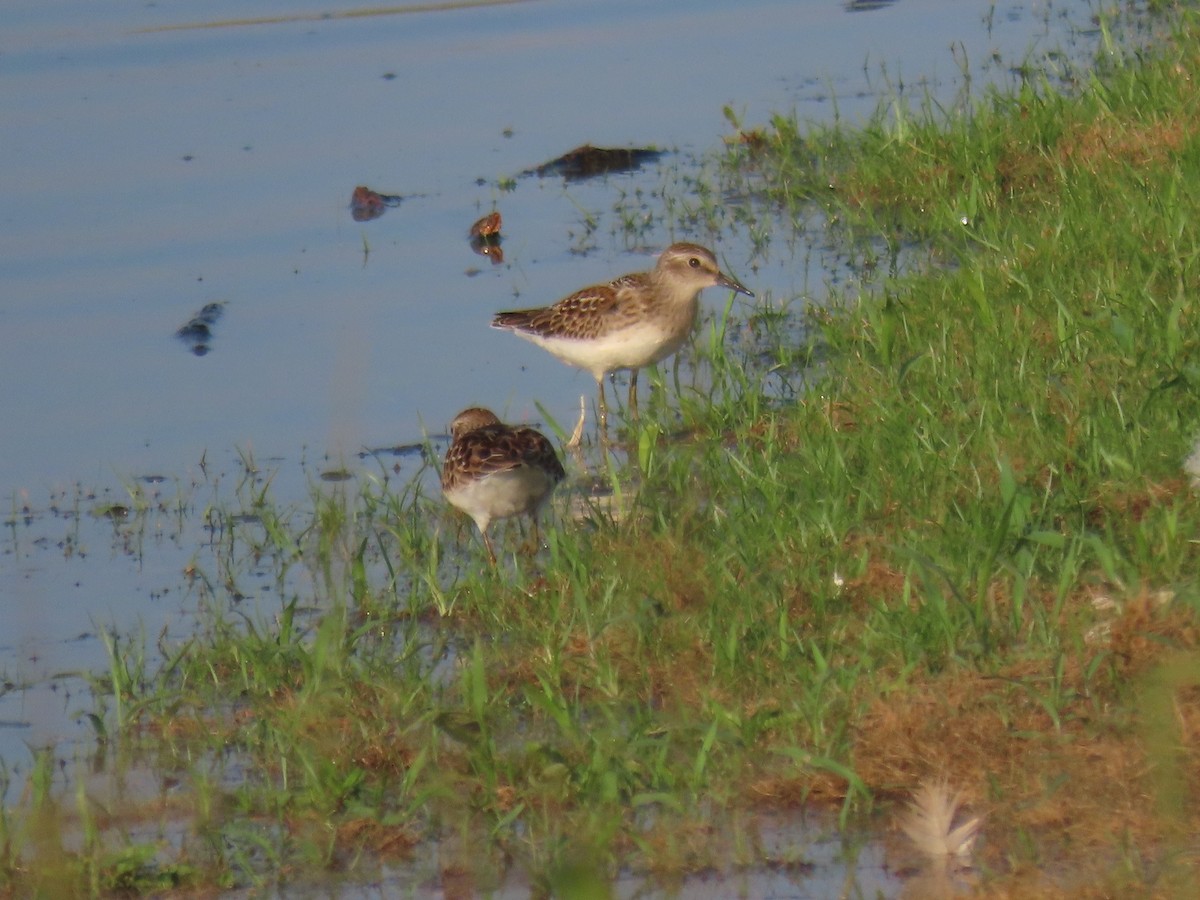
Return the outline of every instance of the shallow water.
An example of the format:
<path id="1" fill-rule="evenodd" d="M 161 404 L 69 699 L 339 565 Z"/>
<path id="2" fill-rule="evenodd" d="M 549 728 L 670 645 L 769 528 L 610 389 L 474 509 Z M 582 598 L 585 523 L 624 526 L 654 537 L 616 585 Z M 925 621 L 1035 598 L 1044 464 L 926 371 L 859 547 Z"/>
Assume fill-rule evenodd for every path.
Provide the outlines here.
<path id="1" fill-rule="evenodd" d="M 972 3 L 906 2 L 855 15 L 836 5 L 756 2 L 753 15 L 695 0 L 686 4 L 528 2 L 460 11 L 205 29 L 145 30 L 236 16 L 241 4 L 8 4 L 3 39 L 4 113 L 0 379 L 6 438 L 0 446 L 0 488 L 6 492 L 155 472 L 178 473 L 209 453 L 250 445 L 258 454 L 295 459 L 301 447 L 336 454 L 413 438 L 441 425 L 469 400 L 525 415 L 537 397 L 554 410 L 569 409 L 589 380 L 486 326 L 491 311 L 517 303 L 544 304 L 583 284 L 648 264 L 671 230 L 654 226 L 641 245 L 627 249 L 608 213 L 618 195 L 670 182 L 728 133 L 723 104 L 756 123 L 776 109 L 825 120 L 836 106 L 851 120 L 873 107 L 885 63 L 893 81 L 929 79 L 951 91 L 959 76 L 948 46 L 960 40 L 977 67 L 996 49 L 1011 63 L 1059 18 L 1049 6 L 998 6 L 990 37 Z M 677 151 L 643 173 L 565 186 L 560 179 L 520 178 L 510 192 L 497 183 L 585 142 L 610 146 L 651 145 Z M 774 299 L 821 291 L 820 273 L 794 272 L 790 258 L 750 267 L 747 249 L 732 242 L 718 248 L 731 271 Z M 495 203 L 505 215 L 505 265 L 493 267 L 470 251 L 465 230 Z M 172 334 L 212 301 L 227 304 L 206 357 L 196 359 Z M 352 188 L 361 183 L 406 199 L 376 222 L 356 224 L 346 210 Z M 280 14 L 324 6 L 280 3 L 255 6 Z M 587 213 L 600 216 L 595 233 L 583 235 Z"/>
<path id="2" fill-rule="evenodd" d="M 724 104 L 750 126 L 793 109 L 805 120 L 860 119 L 888 92 L 927 87 L 949 103 L 959 89 L 964 57 L 975 82 L 1010 82 L 1015 66 L 1061 46 L 1080 59 L 1092 49 L 1088 3 L 901 1 L 889 4 L 664 2 L 531 0 L 450 10 L 358 16 L 354 5 L 303 0 L 254 4 L 261 25 L 238 20 L 247 7 L 235 1 L 68 4 L 59 0 L 10 0 L 0 14 L 0 122 L 0 475 L 5 525 L 0 554 L 0 673 L 0 758 L 20 783 L 31 749 L 88 737 L 91 698 L 80 672 L 106 668 L 101 630 L 181 638 L 192 628 L 185 570 L 211 536 L 202 513 L 210 499 L 228 502 L 252 462 L 276 470 L 272 486 L 281 501 L 301 501 L 326 469 L 416 471 L 419 458 L 359 459 L 362 449 L 420 442 L 468 404 L 486 404 L 512 420 L 537 420 L 536 401 L 560 422 L 572 422 L 592 380 L 487 324 L 494 310 L 549 303 L 577 287 L 650 265 L 655 251 L 676 238 L 707 242 L 768 309 L 822 302 L 830 275 L 820 246 L 797 254 L 779 238 L 761 254 L 736 226 L 715 234 L 690 234 L 663 217 L 660 194 L 703 170 L 697 161 L 730 134 Z M 519 174 L 589 141 L 602 146 L 652 146 L 670 152 L 637 172 L 578 182 Z M 504 214 L 504 264 L 473 254 L 466 229 L 495 206 Z M 355 222 L 347 205 L 359 183 L 403 199 L 374 222 Z M 214 302 L 222 305 L 200 355 L 175 332 Z M 727 299 L 708 291 L 710 310 Z"/>

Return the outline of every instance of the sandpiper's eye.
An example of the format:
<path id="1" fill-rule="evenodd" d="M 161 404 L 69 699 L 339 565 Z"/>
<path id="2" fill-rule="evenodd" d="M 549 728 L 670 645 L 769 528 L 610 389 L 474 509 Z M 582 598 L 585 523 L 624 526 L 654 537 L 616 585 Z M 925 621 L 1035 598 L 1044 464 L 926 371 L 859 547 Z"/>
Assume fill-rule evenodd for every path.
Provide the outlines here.
<path id="1" fill-rule="evenodd" d="M 692 268 L 699 268 L 701 264 L 700 260 L 695 257 L 691 257 L 688 261 L 688 265 Z"/>

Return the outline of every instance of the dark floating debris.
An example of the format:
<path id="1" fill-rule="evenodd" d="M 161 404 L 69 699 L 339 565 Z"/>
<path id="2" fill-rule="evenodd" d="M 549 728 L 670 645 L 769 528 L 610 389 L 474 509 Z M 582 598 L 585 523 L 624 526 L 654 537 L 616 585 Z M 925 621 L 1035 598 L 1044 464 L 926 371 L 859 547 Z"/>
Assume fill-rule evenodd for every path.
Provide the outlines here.
<path id="1" fill-rule="evenodd" d="M 628 172 L 639 169 L 643 164 L 656 162 L 666 152 L 651 148 L 601 148 L 586 143 L 530 171 L 540 176 L 560 175 L 569 180 L 580 180 L 600 175 Z"/>
<path id="2" fill-rule="evenodd" d="M 413 456 L 423 458 L 428 458 L 425 443 L 410 443 L 390 447 L 368 448 L 358 453 L 359 459 L 364 459 L 369 456 L 378 457 L 388 455 L 398 457 L 408 457 Z M 449 441 L 448 436 L 444 438 Z"/>
<path id="3" fill-rule="evenodd" d="M 501 264 L 504 258 L 501 246 L 501 233 L 502 219 L 499 210 L 492 212 L 476 221 L 471 227 L 469 231 L 471 247 L 477 254 L 489 257 L 494 265 Z"/>
<path id="4" fill-rule="evenodd" d="M 351 198 L 350 207 L 353 219 L 359 222 L 371 221 L 382 216 L 388 207 L 396 207 L 400 205 L 402 197 L 398 195 L 382 194 L 361 185 L 355 187 Z"/>
<path id="5" fill-rule="evenodd" d="M 355 477 L 353 473 L 345 469 L 332 469 L 323 471 L 318 475 L 321 481 L 334 483 L 347 481 L 351 480 Z"/>
<path id="6" fill-rule="evenodd" d="M 844 5 L 847 12 L 866 12 L 884 8 L 893 4 L 896 0 L 847 0 Z"/>
<path id="7" fill-rule="evenodd" d="M 213 302 L 206 305 L 190 320 L 177 330 L 175 336 L 180 340 L 190 345 L 191 352 L 197 356 L 206 355 L 209 351 L 209 343 L 212 338 L 212 328 L 223 313 L 225 304 L 221 302 Z"/>

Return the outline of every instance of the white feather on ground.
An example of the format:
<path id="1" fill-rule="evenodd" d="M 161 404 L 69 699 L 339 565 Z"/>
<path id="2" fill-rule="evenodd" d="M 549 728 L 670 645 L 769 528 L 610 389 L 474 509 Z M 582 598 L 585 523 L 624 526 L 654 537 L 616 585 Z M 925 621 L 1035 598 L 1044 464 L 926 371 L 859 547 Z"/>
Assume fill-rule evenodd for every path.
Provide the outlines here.
<path id="1" fill-rule="evenodd" d="M 914 793 L 908 811 L 900 821 L 900 827 L 922 854 L 930 859 L 967 865 L 982 822 L 982 817 L 974 817 L 954 828 L 954 819 L 962 800 L 961 792 L 952 792 L 945 781 L 922 783 Z"/>
<path id="2" fill-rule="evenodd" d="M 1200 437 L 1195 442 L 1191 453 L 1185 461 L 1183 467 L 1190 479 L 1191 485 L 1194 490 L 1200 490 Z"/>

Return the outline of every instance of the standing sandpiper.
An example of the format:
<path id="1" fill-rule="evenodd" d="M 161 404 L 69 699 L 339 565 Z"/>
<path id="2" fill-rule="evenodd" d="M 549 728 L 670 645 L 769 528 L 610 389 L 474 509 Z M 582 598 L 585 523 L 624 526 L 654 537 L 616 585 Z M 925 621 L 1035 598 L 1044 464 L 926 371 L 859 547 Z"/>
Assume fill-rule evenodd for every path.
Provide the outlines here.
<path id="1" fill-rule="evenodd" d="M 722 273 L 712 251 L 693 243 L 676 243 L 664 250 L 652 271 L 625 275 L 609 283 L 584 288 L 545 308 L 497 313 L 493 319 L 493 327 L 509 330 L 541 347 L 565 363 L 590 371 L 599 386 L 599 409 L 601 432 L 606 432 L 606 407 L 603 378 L 617 370 L 631 369 L 629 401 L 630 415 L 637 416 L 636 393 L 638 369 L 655 363 L 673 354 L 685 343 L 696 323 L 700 290 L 717 285 L 753 297 L 753 293 L 735 279 Z"/>
<path id="2" fill-rule="evenodd" d="M 493 519 L 529 514 L 533 520 L 536 535 L 538 509 L 566 474 L 550 441 L 534 428 L 505 426 L 489 409 L 469 408 L 457 414 L 450 426 L 452 442 L 445 458 L 442 473 L 442 489 L 447 501 L 470 516 L 479 528 L 493 566 L 497 559 L 486 530 Z"/>

